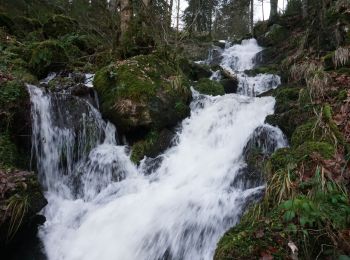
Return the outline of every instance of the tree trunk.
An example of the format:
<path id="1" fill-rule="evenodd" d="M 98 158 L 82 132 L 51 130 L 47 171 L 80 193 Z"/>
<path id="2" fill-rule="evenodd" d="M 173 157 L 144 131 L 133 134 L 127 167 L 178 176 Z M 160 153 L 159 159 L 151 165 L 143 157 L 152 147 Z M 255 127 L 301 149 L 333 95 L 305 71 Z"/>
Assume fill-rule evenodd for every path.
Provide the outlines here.
<path id="1" fill-rule="evenodd" d="M 250 0 L 250 27 L 251 33 L 253 36 L 254 32 L 253 32 L 254 30 L 254 0 Z"/>
<path id="2" fill-rule="evenodd" d="M 168 24 L 169 28 L 171 28 L 172 18 L 172 13 L 174 0 L 169 0 L 169 9 L 168 13 L 169 11 L 168 15 L 169 17 L 168 20 L 169 18 Z"/>
<path id="3" fill-rule="evenodd" d="M 123 42 L 126 38 L 127 32 L 129 31 L 132 17 L 132 12 L 133 14 L 132 7 L 132 2 L 131 4 L 130 0 L 120 0 L 120 24 L 120 28 L 121 34 L 120 41 Z"/>
<path id="4" fill-rule="evenodd" d="M 262 4 L 262 11 L 263 21 L 265 21 L 264 16 L 264 0 L 261 0 Z"/>
<path id="5" fill-rule="evenodd" d="M 278 13 L 278 0 L 270 0 L 270 4 L 271 8 L 270 11 L 270 15 L 269 19 L 271 20 L 275 19 Z"/>
<path id="6" fill-rule="evenodd" d="M 308 0 L 302 0 L 302 12 L 303 18 L 307 18 L 308 14 Z"/>

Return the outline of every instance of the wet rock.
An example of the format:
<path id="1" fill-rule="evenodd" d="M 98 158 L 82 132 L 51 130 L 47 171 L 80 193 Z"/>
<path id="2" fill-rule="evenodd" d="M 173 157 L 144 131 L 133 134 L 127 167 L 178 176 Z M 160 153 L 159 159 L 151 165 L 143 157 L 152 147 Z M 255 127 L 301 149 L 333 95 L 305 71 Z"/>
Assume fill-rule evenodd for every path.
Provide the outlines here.
<path id="1" fill-rule="evenodd" d="M 226 94 L 235 93 L 237 92 L 239 82 L 237 77 L 226 70 L 222 68 L 221 67 L 220 71 L 222 78 L 220 81 L 224 88 L 224 91 Z"/>
<path id="2" fill-rule="evenodd" d="M 225 49 L 226 45 L 227 44 L 223 41 L 213 41 L 213 45 L 222 49 Z"/>
<path id="3" fill-rule="evenodd" d="M 224 50 L 219 47 L 214 46 L 213 48 L 209 50 L 209 56 L 207 62 L 208 65 L 211 66 L 219 66 L 223 58 L 222 54 Z"/>

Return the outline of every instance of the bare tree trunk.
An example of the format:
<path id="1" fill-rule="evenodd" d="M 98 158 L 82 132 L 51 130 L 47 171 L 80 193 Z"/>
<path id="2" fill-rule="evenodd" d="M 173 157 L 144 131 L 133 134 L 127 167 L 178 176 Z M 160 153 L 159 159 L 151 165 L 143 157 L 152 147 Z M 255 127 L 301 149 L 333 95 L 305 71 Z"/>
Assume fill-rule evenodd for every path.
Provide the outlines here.
<path id="1" fill-rule="evenodd" d="M 169 18 L 168 16 L 169 22 L 168 20 L 168 25 L 169 29 L 171 27 L 172 19 L 172 13 L 174 0 L 169 0 L 169 5 L 168 14 Z"/>
<path id="2" fill-rule="evenodd" d="M 262 11 L 263 21 L 265 21 L 264 16 L 264 0 L 261 0 L 262 4 Z"/>
<path id="3" fill-rule="evenodd" d="M 251 32 L 252 36 L 254 33 L 254 29 L 253 31 L 254 27 L 254 0 L 250 0 L 250 25 Z"/>
<path id="4" fill-rule="evenodd" d="M 271 7 L 270 11 L 270 15 L 269 19 L 271 20 L 275 18 L 277 16 L 278 12 L 278 0 L 270 0 L 270 5 Z"/>
<path id="5" fill-rule="evenodd" d="M 177 0 L 177 9 L 176 24 L 176 49 L 178 45 L 179 30 L 179 26 L 180 12 L 180 0 Z"/>
<path id="6" fill-rule="evenodd" d="M 308 14 L 308 0 L 302 0 L 302 12 L 303 18 L 307 18 Z"/>
<path id="7" fill-rule="evenodd" d="M 132 17 L 133 10 L 132 9 L 132 2 L 131 4 L 130 0 L 120 0 L 120 24 L 121 35 L 120 40 L 122 42 L 125 40 L 127 32 L 129 31 Z"/>

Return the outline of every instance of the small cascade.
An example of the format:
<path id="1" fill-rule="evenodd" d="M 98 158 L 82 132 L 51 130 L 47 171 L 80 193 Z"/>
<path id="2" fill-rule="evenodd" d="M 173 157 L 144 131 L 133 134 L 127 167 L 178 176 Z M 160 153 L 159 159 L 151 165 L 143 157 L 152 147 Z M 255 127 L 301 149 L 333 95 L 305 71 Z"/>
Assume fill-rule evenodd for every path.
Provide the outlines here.
<path id="1" fill-rule="evenodd" d="M 281 83 L 281 79 L 278 75 L 270 74 L 258 74 L 255 76 L 248 76 L 245 71 L 253 69 L 255 65 L 255 57 L 259 52 L 263 50 L 257 43 L 256 39 L 250 39 L 248 40 L 243 40 L 241 44 L 237 44 L 230 47 L 223 52 L 223 59 L 220 65 L 222 68 L 229 72 L 233 75 L 236 75 L 239 81 L 238 92 L 239 94 L 249 96 L 255 96 L 267 91 L 271 89 L 277 88 Z"/>
<path id="2" fill-rule="evenodd" d="M 182 122 L 174 140 L 174 145 L 157 158 L 145 158 L 138 168 L 129 158 L 128 147 L 119 145 L 116 140 L 116 126 L 103 120 L 99 111 L 85 99 L 67 94 L 47 92 L 36 86 L 28 85 L 32 103 L 33 145 L 33 154 L 41 181 L 46 189 L 47 206 L 43 211 L 47 221 L 40 229 L 39 236 L 43 243 L 47 257 L 51 260 L 102 260 L 117 259 L 134 260 L 138 259 L 207 260 L 212 259 L 218 239 L 231 227 L 237 223 L 248 204 L 260 197 L 265 187 L 261 179 L 247 178 L 246 152 L 249 146 L 259 147 L 263 153 L 270 154 L 276 149 L 286 145 L 286 141 L 280 130 L 264 123 L 266 116 L 274 112 L 275 99 L 271 97 L 253 97 L 263 88 L 259 86 L 242 86 L 240 93 L 221 96 L 206 96 L 192 90 L 191 115 Z M 234 45 L 223 52 L 224 58 L 221 66 L 233 73 L 239 72 L 243 78 L 244 70 L 254 67 L 253 58 L 260 49 L 254 40 L 249 40 L 240 45 Z M 267 87 L 276 88 L 275 83 Z"/>

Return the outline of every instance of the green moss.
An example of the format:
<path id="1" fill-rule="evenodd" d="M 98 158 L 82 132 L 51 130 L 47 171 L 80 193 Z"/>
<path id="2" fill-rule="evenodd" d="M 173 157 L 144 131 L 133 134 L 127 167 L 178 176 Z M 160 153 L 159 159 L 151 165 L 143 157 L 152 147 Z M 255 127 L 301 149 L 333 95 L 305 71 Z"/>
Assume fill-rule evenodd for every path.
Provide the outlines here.
<path id="1" fill-rule="evenodd" d="M 334 52 L 331 52 L 329 53 L 322 58 L 324 64 L 325 70 L 331 70 L 335 68 L 335 65 L 333 60 Z"/>
<path id="2" fill-rule="evenodd" d="M 240 224 L 228 231 L 220 240 L 215 253 L 214 260 L 244 259 L 242 260 L 259 259 L 265 255 L 269 255 L 275 259 L 287 259 L 290 255 L 286 246 L 288 238 L 290 235 L 281 222 L 280 213 L 277 209 L 275 209 L 269 213 L 265 222 L 263 219 L 252 222 L 249 219 L 251 213 L 252 215 L 254 207 L 251 207 L 243 218 Z"/>
<path id="3" fill-rule="evenodd" d="M 291 140 L 292 146 L 296 147 L 304 143 L 304 142 L 313 141 L 324 141 L 332 143 L 331 142 L 333 141 L 331 136 L 327 135 L 328 136 L 325 136 L 321 128 L 316 125 L 316 120 L 310 120 L 310 121 L 297 127 L 293 133 Z"/>
<path id="4" fill-rule="evenodd" d="M 75 33 L 77 31 L 78 27 L 78 22 L 73 19 L 69 17 L 62 15 L 53 15 L 43 26 L 43 31 L 46 36 L 52 38 L 57 38 L 71 33 Z"/>
<path id="5" fill-rule="evenodd" d="M 256 76 L 258 74 L 278 74 L 279 72 L 279 70 L 276 64 L 272 64 L 268 66 L 262 66 L 252 69 L 254 70 L 245 71 L 245 73 L 252 76 Z"/>
<path id="6" fill-rule="evenodd" d="M 293 150 L 290 148 L 283 148 L 278 150 L 272 154 L 270 159 L 271 165 L 273 170 L 276 171 L 280 169 L 284 169 L 287 168 L 288 164 L 294 163 L 295 161 L 294 154 L 294 150 Z"/>
<path id="7" fill-rule="evenodd" d="M 9 135 L 7 134 L 0 134 L 0 167 L 10 168 L 17 164 L 16 163 L 18 159 L 18 154 L 16 146 L 13 143 L 10 139 Z"/>
<path id="8" fill-rule="evenodd" d="M 41 42 L 34 47 L 32 53 L 29 65 L 33 73 L 39 77 L 43 77 L 51 71 L 59 70 L 65 67 L 68 63 L 69 59 L 64 48 L 58 41 L 52 40 L 46 40 L 48 41 Z"/>
<path id="9" fill-rule="evenodd" d="M 275 111 L 276 113 L 280 113 L 285 112 L 291 109 L 295 105 L 299 98 L 299 96 L 300 88 L 296 87 L 292 87 L 284 86 L 286 87 L 281 87 L 276 89 L 273 94 L 276 100 Z"/>
<path id="10" fill-rule="evenodd" d="M 195 90 L 196 90 L 203 94 L 216 96 L 217 95 L 223 95 L 225 94 L 224 87 L 219 82 L 204 78 L 203 78 L 198 81 L 198 83 L 194 86 Z"/>
<path id="11" fill-rule="evenodd" d="M 150 131 L 144 140 L 136 142 L 132 147 L 131 156 L 131 160 L 136 164 L 140 162 L 144 157 L 144 156 L 148 156 L 152 153 L 154 149 L 154 145 L 159 137 L 159 135 L 157 131 Z"/>
<path id="12" fill-rule="evenodd" d="M 165 58 L 161 58 L 157 53 L 150 55 L 141 55 L 116 63 L 111 64 L 99 70 L 96 74 L 94 81 L 94 86 L 100 96 L 102 112 L 112 121 L 122 128 L 136 127 L 138 125 L 144 127 L 153 127 L 159 129 L 168 125 L 172 125 L 179 119 L 183 118 L 184 113 L 183 105 L 186 105 L 190 96 L 189 85 L 185 77 L 176 68 L 175 64 Z"/>
<path id="13" fill-rule="evenodd" d="M 348 96 L 348 91 L 343 89 L 344 90 L 339 91 L 337 95 L 337 100 L 342 101 L 344 101 Z"/>
<path id="14" fill-rule="evenodd" d="M 325 159 L 331 159 L 335 154 L 335 146 L 325 142 L 318 142 L 314 141 L 312 142 L 306 142 L 295 149 L 294 156 L 294 158 L 298 161 L 300 161 L 308 159 L 312 154 L 317 153 Z"/>
<path id="15" fill-rule="evenodd" d="M 328 104 L 326 104 L 323 108 L 323 117 L 324 121 L 328 124 L 332 132 L 337 139 L 340 144 L 343 145 L 347 153 L 350 153 L 350 146 L 343 135 L 338 128 L 338 127 L 332 118 L 332 110 L 330 105 Z"/>

